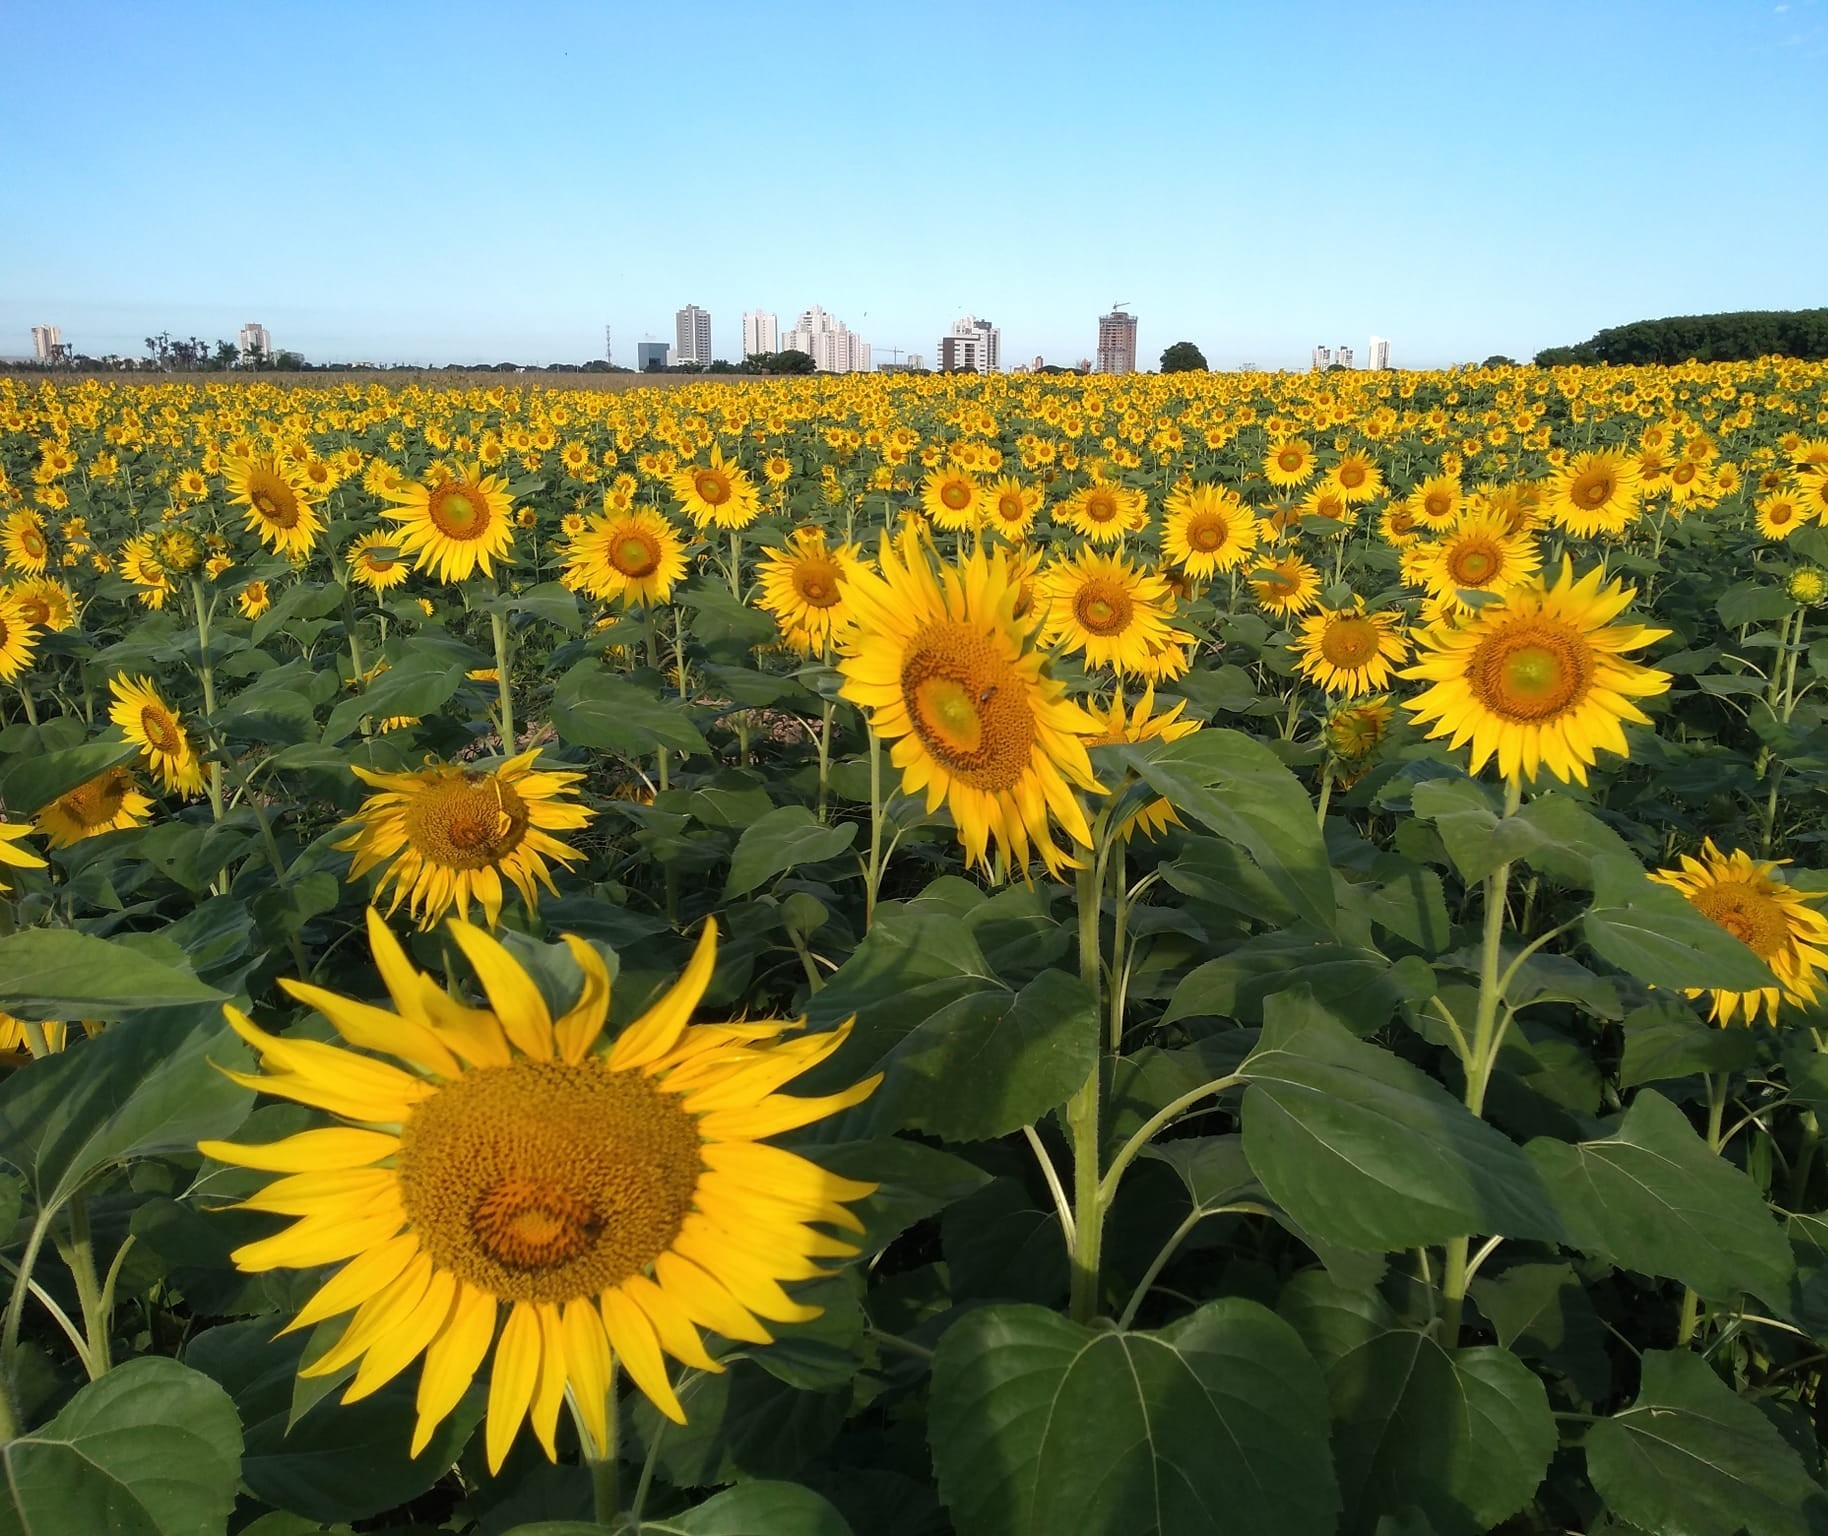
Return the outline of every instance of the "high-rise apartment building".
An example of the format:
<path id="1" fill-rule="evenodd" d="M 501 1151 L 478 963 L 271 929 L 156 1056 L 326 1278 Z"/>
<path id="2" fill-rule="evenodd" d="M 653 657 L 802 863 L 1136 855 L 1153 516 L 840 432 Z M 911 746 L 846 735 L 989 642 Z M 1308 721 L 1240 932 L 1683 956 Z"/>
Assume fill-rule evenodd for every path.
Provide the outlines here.
<path id="1" fill-rule="evenodd" d="M 1096 371 L 1100 373 L 1121 374 L 1133 373 L 1136 368 L 1137 316 L 1114 308 L 1112 313 L 1099 317 Z"/>
<path id="2" fill-rule="evenodd" d="M 664 343 L 649 341 L 643 341 L 637 344 L 637 367 L 640 372 L 663 370 L 672 361 L 670 348 Z"/>
<path id="3" fill-rule="evenodd" d="M 60 328 L 53 325 L 32 326 L 33 352 L 35 360 L 42 362 L 52 362 L 60 359 L 62 347 Z"/>
<path id="4" fill-rule="evenodd" d="M 745 358 L 761 354 L 771 354 L 780 351 L 778 321 L 775 314 L 758 310 L 743 315 L 743 354 Z"/>
<path id="5" fill-rule="evenodd" d="M 256 354 L 263 359 L 270 359 L 272 355 L 271 338 L 267 328 L 255 322 L 248 322 L 239 329 L 238 348 L 244 359 Z"/>
<path id="6" fill-rule="evenodd" d="M 711 318 L 707 311 L 694 304 L 689 304 L 676 312 L 676 341 L 674 361 L 679 364 L 707 365 L 712 361 Z"/>
<path id="7" fill-rule="evenodd" d="M 1322 371 L 1329 367 L 1333 361 L 1332 349 L 1324 345 L 1317 345 L 1313 348 L 1312 357 L 1312 370 L 1317 371 Z"/>
<path id="8" fill-rule="evenodd" d="M 867 372 L 871 368 L 870 345 L 817 305 L 801 314 L 793 329 L 781 338 L 781 351 L 797 350 L 811 355 L 818 370 L 834 373 Z"/>
<path id="9" fill-rule="evenodd" d="M 1354 350 L 1350 345 L 1342 344 L 1336 350 L 1336 360 L 1339 366 L 1350 369 L 1353 365 L 1354 357 Z"/>
<path id="10" fill-rule="evenodd" d="M 938 345 L 938 370 L 944 373 L 970 371 L 985 374 L 1001 371 L 1000 356 L 1000 330 L 989 321 L 967 315 L 954 323 L 949 333 L 940 338 Z"/>
<path id="11" fill-rule="evenodd" d="M 1367 368 L 1374 371 L 1389 370 L 1389 339 L 1372 335 L 1369 340 Z"/>

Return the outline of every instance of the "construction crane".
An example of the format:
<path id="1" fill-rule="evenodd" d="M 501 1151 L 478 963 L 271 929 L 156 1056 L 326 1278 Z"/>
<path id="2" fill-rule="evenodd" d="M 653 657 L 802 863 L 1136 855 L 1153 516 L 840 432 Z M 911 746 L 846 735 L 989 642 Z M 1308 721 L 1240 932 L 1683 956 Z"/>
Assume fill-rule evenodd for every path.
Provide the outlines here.
<path id="1" fill-rule="evenodd" d="M 1117 313 L 1123 310 L 1132 301 L 1120 301 L 1113 303 L 1111 309 L 1111 313 Z"/>

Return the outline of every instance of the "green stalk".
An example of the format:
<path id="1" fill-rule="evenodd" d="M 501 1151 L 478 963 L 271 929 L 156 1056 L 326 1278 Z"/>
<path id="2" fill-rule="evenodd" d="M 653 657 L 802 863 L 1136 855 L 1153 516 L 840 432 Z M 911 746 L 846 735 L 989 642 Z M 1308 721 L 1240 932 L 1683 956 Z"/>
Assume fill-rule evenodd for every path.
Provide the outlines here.
<path id="1" fill-rule="evenodd" d="M 204 585 L 200 578 L 193 577 L 191 582 L 199 644 L 199 668 L 206 720 L 213 721 L 216 708 L 212 666 L 209 657 L 209 612 Z M 213 819 L 219 822 L 224 814 L 221 761 L 211 760 L 206 788 L 212 807 Z"/>
<path id="2" fill-rule="evenodd" d="M 1725 1073 L 1709 1074 L 1706 1080 L 1708 1099 L 1707 1143 L 1711 1152 L 1718 1154 L 1724 1142 L 1722 1131 L 1724 1113 L 1728 1096 L 1728 1080 Z M 1699 1321 L 1699 1298 L 1692 1288 L 1685 1286 L 1676 1339 L 1676 1348 L 1686 1347 L 1694 1337 Z"/>
<path id="3" fill-rule="evenodd" d="M 882 828 L 884 809 L 881 785 L 881 743 L 873 729 L 866 726 L 869 743 L 871 812 L 869 856 L 866 873 L 865 910 L 865 925 L 866 935 L 872 926 L 884 864 L 882 848 Z"/>
<path id="4" fill-rule="evenodd" d="M 64 1256 L 74 1278 L 88 1349 L 88 1370 L 91 1380 L 98 1379 L 111 1368 L 109 1320 L 94 1262 L 93 1238 L 84 1198 L 78 1193 L 70 1199 L 71 1242 Z"/>
<path id="5" fill-rule="evenodd" d="M 605 1418 L 607 1445 L 595 1448 L 579 1423 L 580 1438 L 591 1477 L 595 1522 L 607 1527 L 615 1524 L 620 1514 L 619 1446 L 620 1424 L 616 1385 L 618 1367 L 612 1355 L 608 1386 Z"/>
<path id="6" fill-rule="evenodd" d="M 1066 1106 L 1066 1118 L 1074 1161 L 1074 1243 L 1071 1262 L 1069 1311 L 1073 1321 L 1089 1325 L 1096 1312 L 1099 1295 L 1104 1204 L 1100 1186 L 1099 1121 L 1102 1053 Z M 1080 849 L 1082 865 L 1075 875 L 1081 981 L 1092 993 L 1094 1018 L 1100 1016 L 1100 861 L 1093 849 Z M 1101 817 L 1094 841 L 1104 824 Z"/>
<path id="7" fill-rule="evenodd" d="M 506 615 L 498 610 L 491 613 L 491 627 L 497 666 L 500 727 L 504 757 L 512 757 L 515 751 L 516 739 L 511 683 L 510 662 L 511 651 Z"/>

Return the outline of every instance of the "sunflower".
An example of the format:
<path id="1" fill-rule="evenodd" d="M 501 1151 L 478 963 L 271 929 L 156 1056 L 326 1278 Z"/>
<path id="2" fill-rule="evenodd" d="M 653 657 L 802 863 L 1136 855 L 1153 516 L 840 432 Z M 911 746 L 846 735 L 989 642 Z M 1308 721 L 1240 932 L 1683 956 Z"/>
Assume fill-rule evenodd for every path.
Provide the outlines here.
<path id="1" fill-rule="evenodd" d="M 1792 488 L 1799 504 L 1799 517 L 1821 522 L 1828 526 L 1828 472 L 1820 473 L 1801 473 L 1795 477 Z"/>
<path id="2" fill-rule="evenodd" d="M 1142 491 L 1099 480 L 1074 492 L 1060 507 L 1057 519 L 1098 545 L 1119 543 L 1126 532 L 1138 531 L 1147 524 L 1147 499 Z"/>
<path id="3" fill-rule="evenodd" d="M 1423 530 L 1436 531 L 1449 527 L 1459 515 L 1463 502 L 1462 488 L 1458 477 L 1450 475 L 1435 475 L 1425 479 L 1411 491 L 1402 504 L 1416 524 Z"/>
<path id="4" fill-rule="evenodd" d="M 720 446 L 714 443 L 708 464 L 685 467 L 671 476 L 671 488 L 690 518 L 700 529 L 712 527 L 734 531 L 744 529 L 760 515 L 760 502 L 757 490 L 749 476 L 741 467 L 726 463 Z"/>
<path id="5" fill-rule="evenodd" d="M 754 1345 L 772 1342 L 765 1322 L 803 1322 L 820 1315 L 781 1289 L 858 1250 L 819 1228 L 862 1229 L 847 1206 L 876 1187 L 840 1178 L 764 1139 L 820 1120 L 867 1098 L 879 1076 L 822 1098 L 795 1098 L 776 1091 L 842 1047 L 851 1027 L 783 1040 L 799 1021 L 751 1020 L 725 1026 L 690 1023 L 715 967 L 715 925 L 708 922 L 689 966 L 664 996 L 609 1043 L 603 1037 L 612 986 L 603 958 L 585 941 L 564 936 L 582 982 L 571 1008 L 554 1020 L 533 977 L 484 930 L 454 921 L 448 929 L 479 979 L 489 1007 L 464 1006 L 419 970 L 371 908 L 367 932 L 393 1010 L 288 979 L 283 988 L 328 1021 L 348 1046 L 267 1033 L 230 1005 L 229 1024 L 260 1053 L 262 1074 L 227 1073 L 244 1086 L 328 1112 L 336 1121 L 268 1144 L 199 1143 L 211 1159 L 280 1175 L 241 1206 L 297 1220 L 280 1232 L 235 1250 L 235 1264 L 250 1273 L 340 1265 L 292 1321 L 292 1330 L 354 1312 L 339 1341 L 304 1371 L 320 1377 L 358 1366 L 343 1401 L 365 1398 L 423 1354 L 412 1453 L 417 1455 L 473 1383 L 493 1345 L 485 1441 L 490 1471 L 498 1471 L 524 1419 L 553 1460 L 558 1413 L 569 1394 L 592 1456 L 608 1455 L 617 1364 L 667 1418 L 684 1423 L 665 1357 L 716 1373 L 700 1328 Z"/>
<path id="6" fill-rule="evenodd" d="M 64 848 L 101 833 L 143 825 L 151 810 L 152 801 L 138 789 L 134 776 L 124 767 L 109 769 L 47 803 L 36 813 L 35 826 L 54 848 Z"/>
<path id="7" fill-rule="evenodd" d="M 11 824 L 0 822 L 0 866 L 29 869 L 46 867 L 46 860 L 25 848 L 12 846 L 32 833 L 34 828 L 24 824 Z M 4 893 L 11 889 L 4 879 L 0 877 L 0 893 Z"/>
<path id="8" fill-rule="evenodd" d="M 1248 580 L 1258 602 L 1264 609 L 1280 617 L 1299 616 L 1317 606 L 1320 600 L 1321 580 L 1318 569 L 1298 555 L 1290 553 L 1256 569 Z"/>
<path id="9" fill-rule="evenodd" d="M 567 583 L 596 597 L 644 607 L 669 602 L 674 586 L 686 576 L 686 564 L 682 542 L 667 515 L 648 507 L 598 513 L 566 548 Z"/>
<path id="10" fill-rule="evenodd" d="M 583 773 L 535 771 L 538 748 L 505 760 L 493 771 L 445 763 L 399 773 L 376 772 L 351 764 L 356 777 L 381 793 L 368 796 L 354 815 L 355 830 L 335 848 L 355 853 L 348 879 L 353 882 L 385 862 L 376 897 L 392 886 L 391 914 L 404 899 L 421 929 L 430 929 L 453 904 L 466 921 L 474 898 L 491 929 L 500 923 L 504 875 L 520 892 L 530 912 L 537 907 L 539 882 L 556 894 L 546 859 L 568 865 L 581 855 L 549 833 L 583 827 L 594 812 L 567 799 Z"/>
<path id="11" fill-rule="evenodd" d="M 1316 483 L 1300 504 L 1301 517 L 1320 519 L 1333 524 L 1332 534 L 1343 535 L 1356 523 L 1358 514 L 1343 492 L 1329 480 Z"/>
<path id="12" fill-rule="evenodd" d="M 46 570 L 50 554 L 50 544 L 45 532 L 44 518 L 28 508 L 20 508 L 9 514 L 0 525 L 0 548 L 4 549 L 5 564 L 8 568 L 40 576 Z"/>
<path id="13" fill-rule="evenodd" d="M 1553 476 L 1549 496 L 1549 514 L 1557 524 L 1576 537 L 1621 533 L 1640 512 L 1641 481 L 1636 460 L 1625 454 L 1608 450 L 1577 454 Z"/>
<path id="14" fill-rule="evenodd" d="M 309 553 L 323 524 L 296 469 L 273 454 L 260 457 L 226 457 L 221 471 L 232 500 L 246 508 L 246 526 L 274 551 L 290 556 Z"/>
<path id="15" fill-rule="evenodd" d="M 834 641 L 849 628 L 854 619 L 845 599 L 845 586 L 860 563 L 855 545 L 828 546 L 823 529 L 808 527 L 795 531 L 784 548 L 764 551 L 758 575 L 761 591 L 756 603 L 773 617 L 787 642 L 805 654 L 824 655 Z"/>
<path id="16" fill-rule="evenodd" d="M 1168 498 L 1162 533 L 1163 553 L 1191 577 L 1202 579 L 1237 568 L 1248 559 L 1258 543 L 1261 528 L 1253 512 L 1233 492 L 1212 485 L 1181 485 Z"/>
<path id="17" fill-rule="evenodd" d="M 1325 739 L 1328 752 L 1343 765 L 1361 765 L 1374 754 L 1386 738 L 1395 712 L 1389 696 L 1380 694 L 1362 697 L 1340 705 L 1328 717 L 1325 728 Z"/>
<path id="18" fill-rule="evenodd" d="M 118 561 L 120 574 L 137 589 L 137 594 L 144 605 L 154 611 L 162 609 L 165 599 L 175 590 L 168 575 L 155 557 L 150 535 L 141 534 L 130 538 L 122 547 Z"/>
<path id="19" fill-rule="evenodd" d="M 479 569 L 484 577 L 493 576 L 493 561 L 508 561 L 513 547 L 513 508 L 505 476 L 484 476 L 480 465 L 460 465 L 424 484 L 407 481 L 385 494 L 396 506 L 382 509 L 383 515 L 399 523 L 398 542 L 402 553 L 414 556 L 414 570 L 431 573 L 443 582 L 462 582 Z"/>
<path id="20" fill-rule="evenodd" d="M 1541 557 L 1532 539 L 1510 535 L 1501 519 L 1472 517 L 1464 521 L 1438 543 L 1417 547 L 1420 580 L 1431 595 L 1458 612 L 1472 612 L 1477 605 L 1462 600 L 1461 592 L 1481 592 L 1498 596 L 1538 575 Z"/>
<path id="21" fill-rule="evenodd" d="M 384 592 L 405 583 L 411 572 L 405 560 L 398 535 L 383 531 L 373 531 L 359 537 L 350 544 L 344 557 L 352 579 L 374 592 Z"/>
<path id="22" fill-rule="evenodd" d="M 23 619 L 33 626 L 58 632 L 68 630 L 75 623 L 75 593 L 65 583 L 54 578 L 42 577 L 17 583 L 6 593 L 18 604 Z"/>
<path id="23" fill-rule="evenodd" d="M 931 471 L 922 481 L 920 499 L 922 511 L 934 526 L 948 532 L 960 532 L 978 525 L 983 507 L 982 488 L 974 475 L 957 465 Z"/>
<path id="24" fill-rule="evenodd" d="M 237 596 L 237 606 L 242 616 L 250 620 L 258 618 L 272 606 L 272 601 L 266 581 L 258 579 L 248 581 Z"/>
<path id="25" fill-rule="evenodd" d="M 1053 821 L 1079 844 L 1090 844 L 1090 827 L 1072 787 L 1100 793 L 1082 738 L 1096 733 L 1098 722 L 1064 696 L 1063 686 L 1043 673 L 1043 655 L 1031 645 L 1035 619 L 1016 619 L 1017 583 L 1004 553 L 978 553 L 936 572 L 927 549 L 915 536 L 881 550 L 880 573 L 860 568 L 847 583 L 847 596 L 858 622 L 845 641 L 843 696 L 868 711 L 871 731 L 892 743 L 891 757 L 909 794 L 925 789 L 929 814 L 948 804 L 970 864 L 987 868 L 993 836 L 1003 865 L 1019 870 L 1027 867 L 1031 839 L 1050 874 L 1075 864 L 1054 842 Z"/>
<path id="26" fill-rule="evenodd" d="M 128 740 L 139 746 L 149 766 L 157 772 L 167 792 L 195 795 L 202 792 L 204 785 L 202 767 L 193 744 L 178 715 L 163 701 L 151 679 L 116 676 L 108 682 L 114 701 L 109 718 L 123 730 Z"/>
<path id="27" fill-rule="evenodd" d="M 1669 631 L 1612 622 L 1636 594 L 1618 582 L 1602 588 L 1603 570 L 1597 567 L 1576 582 L 1566 557 L 1553 588 L 1538 580 L 1512 591 L 1502 603 L 1487 605 L 1463 626 L 1433 625 L 1423 634 L 1423 655 L 1403 676 L 1434 685 L 1405 704 L 1419 723 L 1433 722 L 1430 737 L 1451 736 L 1451 748 L 1472 742 L 1471 771 L 1476 774 L 1495 753 L 1503 778 L 1534 780 L 1544 767 L 1558 779 L 1585 783 L 1599 750 L 1629 754 L 1620 722 L 1650 723 L 1632 699 L 1660 694 L 1670 687 L 1670 676 L 1622 655 L 1665 636 Z"/>
<path id="28" fill-rule="evenodd" d="M 1828 594 L 1828 573 L 1818 567 L 1806 566 L 1793 570 L 1786 583 L 1786 593 L 1794 603 L 1804 607 L 1820 605 Z"/>
<path id="29" fill-rule="evenodd" d="M 1085 740 L 1088 748 L 1158 739 L 1170 742 L 1200 730 L 1200 722 L 1181 718 L 1187 701 L 1177 701 L 1172 708 L 1158 714 L 1154 712 L 1154 689 L 1151 683 L 1128 712 L 1121 687 L 1115 690 L 1107 707 L 1092 714 L 1100 727 L 1099 734 Z M 1172 825 L 1182 824 L 1173 804 L 1166 798 L 1155 798 L 1133 811 L 1116 830 L 1116 835 L 1126 840 L 1139 828 L 1152 839 Z"/>
<path id="30" fill-rule="evenodd" d="M 1302 485 L 1314 474 L 1317 462 L 1312 444 L 1306 440 L 1284 438 L 1271 443 L 1265 455 L 1262 467 L 1264 478 L 1269 484 L 1278 488 L 1292 488 Z"/>
<path id="31" fill-rule="evenodd" d="M 1775 541 L 1785 540 L 1804 524 L 1806 515 L 1800 497 L 1788 490 L 1782 488 L 1756 500 L 1756 519 L 1758 530 L 1763 537 Z"/>
<path id="32" fill-rule="evenodd" d="M 1828 893 L 1799 891 L 1783 882 L 1776 872 L 1781 861 L 1755 861 L 1742 850 L 1723 855 L 1710 838 L 1705 840 L 1700 859 L 1682 854 L 1679 868 L 1652 871 L 1649 878 L 1677 889 L 1695 909 L 1748 945 L 1769 966 L 1778 985 L 1742 993 L 1718 989 L 1686 989 L 1688 997 L 1712 996 L 1711 1022 L 1730 1024 L 1741 1011 L 1748 1026 L 1757 1022 L 1761 1011 L 1774 1027 L 1780 1002 L 1806 1008 L 1817 1001 L 1816 975 L 1828 966 L 1828 918 L 1808 904 L 1828 899 Z"/>
<path id="33" fill-rule="evenodd" d="M 38 639 L 37 628 L 26 619 L 25 607 L 12 592 L 0 592 L 0 682 L 13 682 L 31 665 Z"/>
<path id="34" fill-rule="evenodd" d="M 1044 571 L 1038 589 L 1044 616 L 1041 640 L 1070 654 L 1083 653 L 1087 667 L 1111 666 L 1121 678 L 1145 665 L 1151 652 L 1168 642 L 1173 601 L 1165 580 L 1119 557 L 1082 548 L 1075 556 L 1057 561 Z"/>
<path id="35" fill-rule="evenodd" d="M 1042 501 L 1042 493 L 1038 487 L 1027 485 L 1012 476 L 1005 476 L 988 487 L 983 494 L 985 523 L 1013 544 L 1022 542 L 1033 529 Z"/>
<path id="36" fill-rule="evenodd" d="M 1393 663 L 1400 663 L 1407 657 L 1408 645 L 1393 614 L 1385 612 L 1366 612 L 1362 596 L 1344 609 L 1323 608 L 1304 619 L 1297 646 L 1299 671 L 1331 693 L 1352 697 L 1385 688 L 1391 679 Z"/>

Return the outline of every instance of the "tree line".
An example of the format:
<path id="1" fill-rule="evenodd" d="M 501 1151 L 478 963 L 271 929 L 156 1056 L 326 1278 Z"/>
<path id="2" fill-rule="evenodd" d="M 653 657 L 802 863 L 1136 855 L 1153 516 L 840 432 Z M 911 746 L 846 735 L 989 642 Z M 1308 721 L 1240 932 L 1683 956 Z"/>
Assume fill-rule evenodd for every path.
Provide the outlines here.
<path id="1" fill-rule="evenodd" d="M 1783 356 L 1809 360 L 1828 359 L 1828 308 L 1786 311 L 1745 311 L 1644 320 L 1601 330 L 1586 342 L 1539 351 L 1533 360 L 1542 367 L 1575 364 L 1641 365 L 1752 360 L 1763 356 Z"/>

